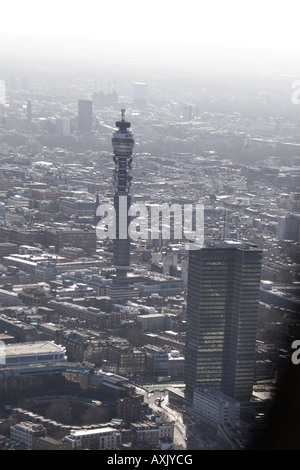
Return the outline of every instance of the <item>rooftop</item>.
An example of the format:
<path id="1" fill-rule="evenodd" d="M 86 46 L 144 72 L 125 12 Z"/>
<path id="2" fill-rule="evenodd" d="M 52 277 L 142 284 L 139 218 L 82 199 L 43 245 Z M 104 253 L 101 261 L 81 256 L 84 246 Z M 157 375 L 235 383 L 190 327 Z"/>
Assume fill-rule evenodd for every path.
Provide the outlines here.
<path id="1" fill-rule="evenodd" d="M 88 436 L 92 434 L 102 434 L 107 433 L 114 432 L 118 431 L 114 428 L 110 427 L 104 427 L 102 428 L 94 429 L 90 430 L 86 429 L 80 430 L 72 430 L 70 434 L 75 437 L 81 437 Z"/>
<path id="2" fill-rule="evenodd" d="M 38 342 L 21 343 L 9 344 L 5 346 L 6 355 L 18 355 L 39 353 L 60 352 L 62 351 L 62 347 L 52 342 L 48 341 L 36 341 Z"/>

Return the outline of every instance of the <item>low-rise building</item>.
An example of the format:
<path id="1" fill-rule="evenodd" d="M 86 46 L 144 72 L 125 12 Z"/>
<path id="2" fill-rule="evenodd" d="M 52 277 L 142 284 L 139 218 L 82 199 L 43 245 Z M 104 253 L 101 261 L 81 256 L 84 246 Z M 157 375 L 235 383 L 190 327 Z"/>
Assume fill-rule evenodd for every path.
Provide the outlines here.
<path id="1" fill-rule="evenodd" d="M 95 326 L 104 328 L 106 325 L 106 314 L 101 312 L 100 309 L 93 307 L 86 307 L 69 302 L 65 302 L 57 300 L 51 300 L 48 305 L 52 308 L 55 314 L 65 317 L 74 317 L 86 321 L 87 325 L 90 326 L 95 327 Z"/>
<path id="2" fill-rule="evenodd" d="M 125 423 L 138 422 L 143 420 L 148 410 L 148 404 L 144 402 L 144 396 L 139 394 L 140 395 L 134 395 L 122 398 L 117 401 L 117 417 L 123 420 Z"/>
<path id="3" fill-rule="evenodd" d="M 117 449 L 121 441 L 121 433 L 117 429 L 107 426 L 105 427 L 96 429 L 88 430 L 74 430 L 70 432 L 70 435 L 66 436 L 64 440 L 72 445 L 72 449 L 79 449 L 104 450 Z"/>
<path id="4" fill-rule="evenodd" d="M 238 420 L 240 417 L 240 403 L 232 398 L 218 391 L 205 388 L 196 388 L 193 395 L 193 411 L 208 422 L 217 426 L 233 420 Z"/>
<path id="5" fill-rule="evenodd" d="M 173 378 L 183 378 L 184 374 L 185 357 L 177 350 L 171 350 L 171 351 L 168 355 L 168 375 L 172 377 Z"/>
<path id="6" fill-rule="evenodd" d="M 132 432 L 134 442 L 139 443 L 146 443 L 153 446 L 158 445 L 160 437 L 159 428 L 157 424 L 149 421 L 150 422 L 145 422 L 131 423 L 130 428 Z"/>
<path id="7" fill-rule="evenodd" d="M 14 292 L 12 292 L 4 289 L 0 289 L 0 305 L 4 307 L 7 306 L 18 306 L 20 303 L 18 296 L 19 295 Z"/>
<path id="8" fill-rule="evenodd" d="M 32 450 L 71 450 L 72 448 L 71 443 L 69 442 L 64 442 L 51 436 L 43 436 L 39 437 L 37 436 L 33 436 Z"/>
<path id="9" fill-rule="evenodd" d="M 39 437 L 45 435 L 45 430 L 43 426 L 39 424 L 34 423 L 27 421 L 16 424 L 16 425 L 10 428 L 10 438 L 15 441 L 24 445 L 26 448 L 31 449 L 33 448 L 33 441 L 34 437 Z"/>
<path id="10" fill-rule="evenodd" d="M 14 243 L 4 242 L 2 243 L 0 243 L 0 258 L 5 257 L 3 256 L 8 256 L 11 254 L 19 253 L 18 252 L 18 245 Z"/>
<path id="11" fill-rule="evenodd" d="M 14 318 L 10 318 L 4 314 L 0 314 L 0 331 L 12 335 L 16 340 L 20 342 L 25 341 L 36 341 L 38 338 L 38 332 L 34 327 Z"/>
<path id="12" fill-rule="evenodd" d="M 5 366 L 8 367 L 17 365 L 36 364 L 56 362 L 63 362 L 67 360 L 64 347 L 57 345 L 53 342 L 45 341 L 38 341 L 30 343 L 16 343 L 5 346 Z"/>
<path id="13" fill-rule="evenodd" d="M 168 315 L 157 313 L 152 314 L 138 315 L 137 314 L 137 319 L 136 317 L 137 322 L 141 324 L 141 327 L 143 331 L 155 332 L 159 331 L 163 331 L 167 328 L 169 327 L 168 320 Z"/>
<path id="14" fill-rule="evenodd" d="M 168 376 L 168 353 L 164 349 L 157 346 L 145 345 L 143 348 L 147 355 L 147 371 L 155 375 L 160 376 Z"/>
<path id="15" fill-rule="evenodd" d="M 105 363 L 103 365 L 103 369 L 111 371 L 121 375 L 130 376 L 136 376 L 139 374 L 144 375 L 146 368 L 146 354 L 145 352 L 126 344 L 114 345 L 109 346 L 107 350 Z"/>

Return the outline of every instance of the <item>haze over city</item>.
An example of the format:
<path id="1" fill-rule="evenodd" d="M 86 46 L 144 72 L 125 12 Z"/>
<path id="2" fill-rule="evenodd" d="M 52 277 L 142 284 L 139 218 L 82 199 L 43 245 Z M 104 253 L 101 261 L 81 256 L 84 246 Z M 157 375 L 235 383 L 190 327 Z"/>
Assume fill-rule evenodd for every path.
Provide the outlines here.
<path id="1" fill-rule="evenodd" d="M 299 9 L 297 1 L 192 1 L 61 1 L 13 0 L 1 5 L 0 54 L 0 450 L 112 450 L 112 457 L 101 454 L 104 463 L 146 465 L 143 452 L 147 450 L 154 464 L 192 463 L 194 451 L 213 450 L 299 449 L 299 322 L 300 282 L 300 118 Z M 194 240 L 183 235 L 196 233 L 200 219 L 203 238 Z M 162 451 L 166 461 L 156 461 Z"/>

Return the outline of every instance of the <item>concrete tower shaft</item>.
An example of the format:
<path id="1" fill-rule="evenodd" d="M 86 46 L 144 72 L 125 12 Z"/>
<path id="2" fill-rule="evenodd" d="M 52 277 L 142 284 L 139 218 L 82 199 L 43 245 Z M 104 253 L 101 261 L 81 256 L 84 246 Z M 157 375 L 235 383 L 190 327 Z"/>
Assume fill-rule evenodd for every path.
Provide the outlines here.
<path id="1" fill-rule="evenodd" d="M 115 165 L 114 174 L 114 205 L 116 213 L 116 238 L 114 241 L 114 265 L 117 271 L 117 276 L 126 276 L 130 266 L 130 241 L 128 235 L 128 220 L 127 218 L 128 210 L 131 204 L 131 196 L 130 192 L 131 188 L 132 174 L 131 168 L 132 162 L 132 155 L 134 144 L 133 134 L 130 129 L 131 123 L 125 120 L 125 110 L 121 109 L 121 120 L 116 122 L 117 130 L 113 133 L 112 142 L 114 157 L 113 157 Z"/>

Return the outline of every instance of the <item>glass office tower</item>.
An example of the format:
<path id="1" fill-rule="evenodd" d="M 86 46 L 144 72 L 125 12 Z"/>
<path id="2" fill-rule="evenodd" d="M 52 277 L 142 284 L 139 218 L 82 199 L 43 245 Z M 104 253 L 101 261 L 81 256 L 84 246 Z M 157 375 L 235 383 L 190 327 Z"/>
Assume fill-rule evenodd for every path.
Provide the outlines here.
<path id="1" fill-rule="evenodd" d="M 249 402 L 252 392 L 255 358 L 255 351 L 262 255 L 261 251 L 252 245 L 230 241 L 223 242 L 206 242 L 202 249 L 190 251 L 189 256 L 187 304 L 187 326 L 185 372 L 186 394 L 191 397 L 195 387 L 205 387 L 218 390 L 242 402 Z"/>

